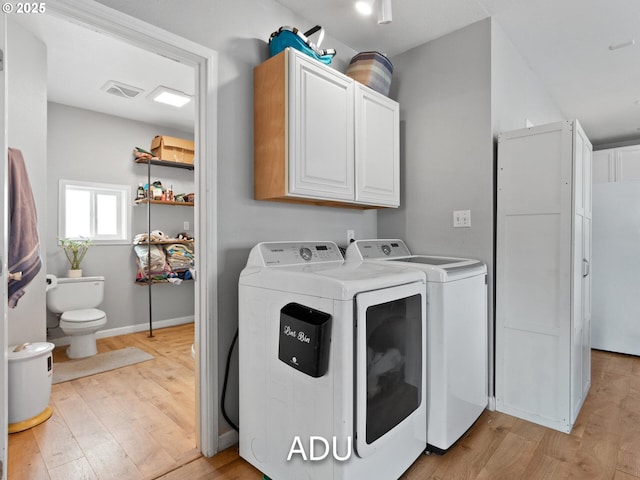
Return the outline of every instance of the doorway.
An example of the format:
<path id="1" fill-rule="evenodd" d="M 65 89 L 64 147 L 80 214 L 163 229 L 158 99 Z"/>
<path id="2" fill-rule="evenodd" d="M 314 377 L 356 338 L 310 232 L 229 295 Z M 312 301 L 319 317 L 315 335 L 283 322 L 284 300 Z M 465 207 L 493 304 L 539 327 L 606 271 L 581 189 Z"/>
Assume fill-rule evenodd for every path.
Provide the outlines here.
<path id="1" fill-rule="evenodd" d="M 52 15 L 125 42 L 154 54 L 160 55 L 192 67 L 195 73 L 195 123 L 194 136 L 196 152 L 195 167 L 195 193 L 198 200 L 194 209 L 194 219 L 196 270 L 194 319 L 195 323 L 194 345 L 196 365 L 195 395 L 196 399 L 196 437 L 198 449 L 207 457 L 217 452 L 218 429 L 217 374 L 214 337 L 217 326 L 217 314 L 214 304 L 217 296 L 216 274 L 216 198 L 205 186 L 215 184 L 216 174 L 216 68 L 217 60 L 215 52 L 94 2 L 77 2 L 70 6 L 53 1 L 47 4 L 47 15 Z"/>

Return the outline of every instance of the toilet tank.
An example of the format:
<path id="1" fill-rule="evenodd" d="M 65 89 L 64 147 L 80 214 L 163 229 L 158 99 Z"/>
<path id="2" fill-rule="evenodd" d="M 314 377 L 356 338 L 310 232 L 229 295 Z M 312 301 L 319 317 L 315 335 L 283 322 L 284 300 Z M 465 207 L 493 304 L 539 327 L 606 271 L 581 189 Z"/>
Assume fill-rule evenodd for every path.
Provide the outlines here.
<path id="1" fill-rule="evenodd" d="M 95 276 L 93 277 L 67 278 L 57 278 L 57 283 L 54 281 L 50 288 L 47 288 L 46 298 L 47 308 L 54 313 L 62 313 L 67 311 L 94 308 L 98 306 L 102 303 L 104 295 L 104 276 Z"/>

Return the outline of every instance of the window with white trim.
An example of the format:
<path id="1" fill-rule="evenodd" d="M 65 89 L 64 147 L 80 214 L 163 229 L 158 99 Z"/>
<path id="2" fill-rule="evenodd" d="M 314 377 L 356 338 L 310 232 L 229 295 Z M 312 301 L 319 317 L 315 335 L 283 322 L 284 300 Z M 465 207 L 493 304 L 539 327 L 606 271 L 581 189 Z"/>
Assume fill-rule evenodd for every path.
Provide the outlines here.
<path id="1" fill-rule="evenodd" d="M 59 211 L 58 234 L 59 238 L 88 238 L 97 244 L 122 244 L 131 242 L 131 189 L 129 185 L 108 184 L 70 180 L 59 180 Z"/>

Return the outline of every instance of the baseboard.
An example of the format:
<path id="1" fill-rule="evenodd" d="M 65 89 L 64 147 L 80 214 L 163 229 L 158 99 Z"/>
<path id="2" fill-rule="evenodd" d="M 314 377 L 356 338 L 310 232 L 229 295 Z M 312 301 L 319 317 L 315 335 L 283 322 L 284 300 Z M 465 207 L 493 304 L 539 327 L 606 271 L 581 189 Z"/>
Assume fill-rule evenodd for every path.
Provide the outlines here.
<path id="1" fill-rule="evenodd" d="M 219 434 L 218 443 L 218 452 L 226 449 L 238 443 L 239 441 L 239 437 L 238 433 L 234 430 L 230 430 L 220 435 Z"/>
<path id="2" fill-rule="evenodd" d="M 110 337 L 139 332 L 148 330 L 149 326 L 147 322 L 144 324 L 138 324 L 110 329 L 101 330 L 96 333 L 96 339 Z M 188 316 L 156 321 L 152 323 L 154 329 L 157 329 L 192 323 L 194 322 L 194 315 Z M 71 339 L 67 336 L 46 340 L 57 346 L 69 345 Z"/>

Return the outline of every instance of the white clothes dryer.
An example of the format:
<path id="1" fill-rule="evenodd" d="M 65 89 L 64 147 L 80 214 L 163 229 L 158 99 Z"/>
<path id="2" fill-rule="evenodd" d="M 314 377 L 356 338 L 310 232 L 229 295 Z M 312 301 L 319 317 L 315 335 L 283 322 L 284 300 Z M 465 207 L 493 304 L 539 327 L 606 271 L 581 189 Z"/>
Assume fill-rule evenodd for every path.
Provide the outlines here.
<path id="1" fill-rule="evenodd" d="M 358 240 L 350 244 L 346 252 L 347 263 L 372 262 L 405 267 L 410 266 L 427 274 L 426 292 L 427 300 L 427 337 L 428 405 L 427 448 L 429 452 L 444 453 L 468 430 L 488 405 L 488 325 L 486 265 L 478 260 L 421 255 L 412 255 L 403 240 Z"/>
<path id="2" fill-rule="evenodd" d="M 271 479 L 359 480 L 367 478 L 395 480 L 426 450 L 427 399 L 426 382 L 425 274 L 415 269 L 372 264 L 347 265 L 335 242 L 270 242 L 257 244 L 251 251 L 245 268 L 239 277 L 239 423 L 240 455 Z"/>

